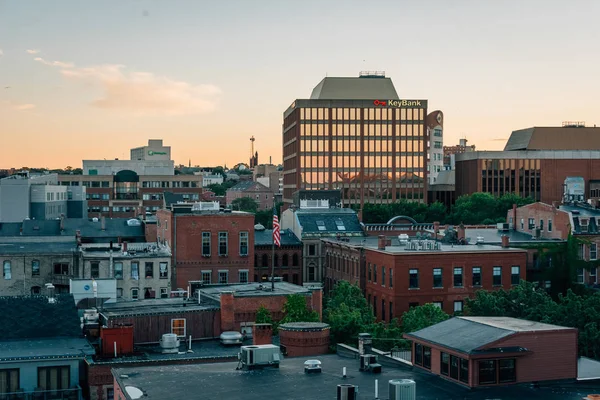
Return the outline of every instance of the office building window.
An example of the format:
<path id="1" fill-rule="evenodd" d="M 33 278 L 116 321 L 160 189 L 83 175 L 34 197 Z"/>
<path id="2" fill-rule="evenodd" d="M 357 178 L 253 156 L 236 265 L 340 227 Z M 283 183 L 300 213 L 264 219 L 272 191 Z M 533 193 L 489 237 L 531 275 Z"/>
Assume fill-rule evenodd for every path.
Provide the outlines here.
<path id="1" fill-rule="evenodd" d="M 463 301 L 454 301 L 454 311 L 455 313 L 464 311 L 463 310 Z"/>
<path id="2" fill-rule="evenodd" d="M 419 288 L 419 276 L 418 269 L 409 269 L 409 288 L 414 289 Z"/>
<path id="3" fill-rule="evenodd" d="M 40 274 L 40 264 L 39 260 L 34 260 L 31 262 L 32 270 L 32 276 L 39 276 Z"/>
<path id="4" fill-rule="evenodd" d="M 202 232 L 202 255 L 205 257 L 210 257 L 211 255 L 211 233 L 209 232 Z"/>
<path id="5" fill-rule="evenodd" d="M 481 268 L 482 267 L 473 267 L 472 270 L 472 284 L 474 287 L 478 287 L 482 285 Z"/>
<path id="6" fill-rule="evenodd" d="M 160 288 L 160 298 L 166 298 L 170 297 L 168 295 L 168 289 L 166 288 Z"/>
<path id="7" fill-rule="evenodd" d="M 493 284 L 494 286 L 498 286 L 502 285 L 502 267 L 500 266 L 494 266 L 493 269 Z"/>
<path id="8" fill-rule="evenodd" d="M 159 278 L 162 279 L 167 279 L 168 277 L 168 263 L 166 262 L 160 262 L 159 265 Z"/>
<path id="9" fill-rule="evenodd" d="M 248 270 L 240 270 L 239 273 L 239 282 L 242 283 L 248 283 Z"/>
<path id="10" fill-rule="evenodd" d="M 139 262 L 134 262 L 132 261 L 130 265 L 131 269 L 131 278 L 135 280 L 139 280 Z"/>
<path id="11" fill-rule="evenodd" d="M 228 233 L 226 232 L 219 232 L 219 256 L 227 256 L 228 252 L 228 242 L 227 244 L 228 238 Z"/>
<path id="12" fill-rule="evenodd" d="M 145 277 L 148 278 L 153 278 L 154 274 L 154 263 L 152 262 L 146 262 L 145 265 Z"/>
<path id="13" fill-rule="evenodd" d="M 442 268 L 434 268 L 433 271 L 433 287 L 436 288 L 442 288 L 443 286 L 443 281 Z"/>
<path id="14" fill-rule="evenodd" d="M 386 269 L 383 265 L 381 268 L 382 274 L 382 278 L 381 280 L 382 286 L 385 286 L 386 280 Z"/>
<path id="15" fill-rule="evenodd" d="M 389 270 L 389 287 L 392 288 L 393 288 L 393 270 L 391 267 Z"/>
<path id="16" fill-rule="evenodd" d="M 99 262 L 91 262 L 90 266 L 90 270 L 91 278 L 99 278 Z"/>
<path id="17" fill-rule="evenodd" d="M 219 271 L 219 283 L 222 284 L 227 284 L 228 282 L 228 271 Z"/>
<path id="18" fill-rule="evenodd" d="M 205 284 L 211 284 L 211 275 L 212 275 L 211 271 L 202 271 L 202 283 Z"/>
<path id="19" fill-rule="evenodd" d="M 186 335 L 186 319 L 184 318 L 180 318 L 176 319 L 172 319 L 171 322 L 171 333 L 175 334 L 179 337 L 185 337 Z"/>
<path id="20" fill-rule="evenodd" d="M 123 279 L 123 263 L 121 262 L 115 262 L 114 265 L 114 278 L 117 279 Z"/>
<path id="21" fill-rule="evenodd" d="M 590 257 L 589 255 L 590 260 L 597 260 L 597 244 L 595 243 L 590 243 Z"/>
<path id="22" fill-rule="evenodd" d="M 455 267 L 453 270 L 453 281 L 454 287 L 463 287 L 463 271 L 462 267 Z"/>
<path id="23" fill-rule="evenodd" d="M 512 266 L 511 269 L 511 285 L 518 285 L 520 281 L 520 266 Z"/>
<path id="24" fill-rule="evenodd" d="M 71 387 L 70 376 L 70 366 L 58 366 L 56 367 L 38 367 L 38 388 L 49 391 L 54 391 L 68 389 Z"/>
<path id="25" fill-rule="evenodd" d="M 240 244 L 239 242 L 240 249 L 239 249 L 241 257 L 242 256 L 247 256 L 248 254 L 248 232 L 240 232 L 239 234 L 239 238 Z"/>

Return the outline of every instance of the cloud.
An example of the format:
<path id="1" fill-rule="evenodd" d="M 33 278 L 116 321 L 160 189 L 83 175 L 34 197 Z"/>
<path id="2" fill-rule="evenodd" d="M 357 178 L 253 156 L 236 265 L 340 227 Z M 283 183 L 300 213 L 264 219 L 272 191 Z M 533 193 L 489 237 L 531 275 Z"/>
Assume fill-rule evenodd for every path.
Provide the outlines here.
<path id="1" fill-rule="evenodd" d="M 37 49 L 28 49 L 25 51 L 29 54 L 37 54 L 41 51 Z"/>
<path id="2" fill-rule="evenodd" d="M 221 90 L 216 86 L 208 84 L 195 85 L 146 72 L 130 71 L 123 65 L 111 64 L 88 67 L 76 67 L 71 63 L 66 63 L 58 61 L 49 62 L 40 58 L 34 60 L 49 66 L 57 67 L 65 78 L 94 85 L 102 89 L 102 95 L 89 103 L 94 107 L 131 113 L 137 115 L 191 115 L 211 112 L 216 109 Z"/>
<path id="3" fill-rule="evenodd" d="M 6 101 L 0 101 L 0 110 L 5 110 L 22 111 L 29 110 L 35 108 L 36 106 L 35 104 L 23 103 L 17 103 L 4 100 Z"/>
<path id="4" fill-rule="evenodd" d="M 71 63 L 58 61 L 47 61 L 40 57 L 37 57 L 33 60 L 39 62 L 45 65 L 57 67 L 62 68 L 73 68 L 75 64 Z"/>
<path id="5" fill-rule="evenodd" d="M 490 141 L 505 141 L 509 139 L 507 138 L 493 138 L 495 139 L 490 139 Z"/>

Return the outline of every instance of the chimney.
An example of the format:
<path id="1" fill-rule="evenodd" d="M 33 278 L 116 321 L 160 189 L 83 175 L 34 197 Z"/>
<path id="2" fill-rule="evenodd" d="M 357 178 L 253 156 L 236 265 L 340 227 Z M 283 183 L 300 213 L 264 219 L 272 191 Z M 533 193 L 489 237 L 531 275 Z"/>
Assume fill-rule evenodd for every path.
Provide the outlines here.
<path id="1" fill-rule="evenodd" d="M 439 233 L 440 223 L 439 221 L 434 221 L 433 226 L 434 230 L 435 238 L 437 238 L 437 234 Z"/>
<path id="2" fill-rule="evenodd" d="M 127 253 L 127 243 L 125 240 L 122 244 L 122 249 L 123 253 Z"/>
<path id="3" fill-rule="evenodd" d="M 101 230 L 104 231 L 105 231 L 106 227 L 105 216 L 101 216 Z"/>
<path id="4" fill-rule="evenodd" d="M 379 235 L 378 238 L 378 250 L 385 250 L 386 246 L 386 241 L 387 241 L 385 236 L 383 235 Z"/>
<path id="5" fill-rule="evenodd" d="M 81 246 L 82 241 L 81 238 L 81 232 L 80 230 L 76 230 L 76 235 L 75 235 L 78 248 L 80 246 Z"/>
<path id="6" fill-rule="evenodd" d="M 513 204 L 513 210 L 512 208 L 513 214 L 513 230 L 517 230 L 517 204 Z"/>
<path id="7" fill-rule="evenodd" d="M 457 240 L 460 241 L 465 239 L 466 234 L 464 225 L 462 223 L 458 226 L 457 233 Z"/>
<path id="8" fill-rule="evenodd" d="M 272 344 L 272 325 L 267 323 L 260 323 L 258 324 L 254 324 L 252 333 L 253 345 L 259 345 Z"/>
<path id="9" fill-rule="evenodd" d="M 504 248 L 508 248 L 509 246 L 510 240 L 508 235 L 502 235 L 501 240 L 502 238 L 502 247 Z"/>

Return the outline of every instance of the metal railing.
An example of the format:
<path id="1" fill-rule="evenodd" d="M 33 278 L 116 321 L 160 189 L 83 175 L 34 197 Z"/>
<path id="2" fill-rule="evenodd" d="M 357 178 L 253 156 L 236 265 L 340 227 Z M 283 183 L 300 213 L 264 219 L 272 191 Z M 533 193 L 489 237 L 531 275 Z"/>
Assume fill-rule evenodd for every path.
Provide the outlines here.
<path id="1" fill-rule="evenodd" d="M 60 390 L 47 390 L 37 389 L 34 391 L 26 392 L 22 390 L 17 392 L 9 393 L 0 393 L 0 400 L 81 400 L 81 387 L 78 386 L 73 388 Z"/>

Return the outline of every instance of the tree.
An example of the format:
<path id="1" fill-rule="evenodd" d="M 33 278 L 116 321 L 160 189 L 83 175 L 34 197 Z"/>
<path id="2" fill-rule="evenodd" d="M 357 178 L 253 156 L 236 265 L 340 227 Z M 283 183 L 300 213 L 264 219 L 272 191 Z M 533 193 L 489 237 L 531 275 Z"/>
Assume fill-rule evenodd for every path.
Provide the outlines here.
<path id="1" fill-rule="evenodd" d="M 249 197 L 239 197 L 241 198 L 234 199 L 231 204 L 233 210 L 243 211 L 248 212 L 255 213 L 260 205 L 253 198 Z"/>
<path id="2" fill-rule="evenodd" d="M 438 323 L 444 321 L 449 318 L 449 315 L 445 313 L 442 309 L 430 303 L 424 305 L 415 307 L 404 313 L 402 317 L 402 325 L 404 333 L 408 333 L 417 331 Z"/>
<path id="3" fill-rule="evenodd" d="M 281 322 L 281 323 L 296 322 L 319 322 L 319 315 L 316 311 L 308 309 L 305 296 L 298 294 L 287 295 L 286 303 L 284 304 L 283 311 L 285 315 Z"/>
<path id="4" fill-rule="evenodd" d="M 212 174 L 215 175 L 222 175 L 225 180 L 226 178 L 226 174 L 223 167 L 219 166 L 212 168 Z"/>
<path id="5" fill-rule="evenodd" d="M 228 189 L 232 187 L 236 184 L 236 182 L 230 181 L 225 181 L 221 184 L 216 184 L 218 183 L 212 184 L 207 186 L 208 189 L 215 193 L 216 196 L 224 196 L 226 193 L 227 189 Z"/>
<path id="6" fill-rule="evenodd" d="M 359 333 L 363 332 L 373 324 L 375 320 L 372 309 L 366 300 L 358 286 L 342 280 L 337 284 L 328 297 L 324 313 L 324 319 L 330 326 L 332 338 L 335 343 L 354 343 Z"/>
<path id="7" fill-rule="evenodd" d="M 256 314 L 255 322 L 258 323 L 264 323 L 273 324 L 274 323 L 270 312 L 264 305 L 261 305 L 257 311 Z"/>

